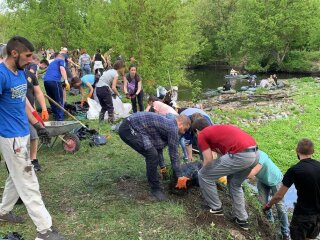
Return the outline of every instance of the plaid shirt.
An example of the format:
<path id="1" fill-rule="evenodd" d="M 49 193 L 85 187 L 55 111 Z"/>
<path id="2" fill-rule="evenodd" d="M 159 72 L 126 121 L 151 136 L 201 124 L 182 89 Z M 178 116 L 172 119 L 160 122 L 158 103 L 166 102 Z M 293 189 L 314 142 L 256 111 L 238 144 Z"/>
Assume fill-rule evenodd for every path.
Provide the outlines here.
<path id="1" fill-rule="evenodd" d="M 161 156 L 162 150 L 167 144 L 169 149 L 169 154 L 172 166 L 178 178 L 181 174 L 180 169 L 180 163 L 179 159 L 178 150 L 179 135 L 177 123 L 175 119 L 168 119 L 160 115 L 154 113 L 148 112 L 140 112 L 133 114 L 126 119 L 130 121 L 130 125 L 133 130 L 141 134 L 143 139 L 144 147 L 146 150 L 152 148 L 150 147 L 155 147 L 158 151 Z"/>

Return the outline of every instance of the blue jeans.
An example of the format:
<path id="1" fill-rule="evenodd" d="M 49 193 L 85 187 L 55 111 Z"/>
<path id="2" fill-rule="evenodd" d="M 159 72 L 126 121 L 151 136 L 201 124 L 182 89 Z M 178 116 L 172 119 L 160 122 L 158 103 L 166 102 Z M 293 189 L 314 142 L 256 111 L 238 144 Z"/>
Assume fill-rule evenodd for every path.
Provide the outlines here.
<path id="1" fill-rule="evenodd" d="M 86 64 L 82 66 L 83 75 L 91 74 L 91 69 L 89 64 Z"/>
<path id="2" fill-rule="evenodd" d="M 281 232 L 283 236 L 289 236 L 290 233 L 289 228 L 288 216 L 287 213 L 283 200 L 282 199 L 279 203 L 275 204 L 276 206 L 279 222 L 280 220 L 281 228 Z M 269 197 L 274 195 L 279 189 L 281 185 L 281 183 L 275 186 L 268 186 L 264 184 L 258 180 L 257 183 L 258 192 L 259 196 L 259 199 L 264 206 L 269 200 Z M 274 221 L 272 210 L 271 209 L 266 213 L 267 215 L 267 219 L 271 222 L 273 223 Z"/>
<path id="3" fill-rule="evenodd" d="M 50 97 L 62 107 L 64 107 L 63 100 L 63 91 L 61 82 L 53 81 L 44 81 L 44 85 L 47 95 Z M 49 101 L 53 115 L 55 121 L 63 121 L 64 119 L 64 112 L 54 104 Z"/>

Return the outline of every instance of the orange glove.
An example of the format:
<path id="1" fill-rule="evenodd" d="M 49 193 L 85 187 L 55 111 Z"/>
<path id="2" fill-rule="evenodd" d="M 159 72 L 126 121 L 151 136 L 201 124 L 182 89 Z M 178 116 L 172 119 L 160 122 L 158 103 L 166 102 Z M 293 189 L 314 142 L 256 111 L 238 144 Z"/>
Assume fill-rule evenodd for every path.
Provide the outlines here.
<path id="1" fill-rule="evenodd" d="M 187 188 L 186 184 L 188 183 L 186 182 L 190 180 L 190 178 L 186 177 L 179 177 L 177 183 L 175 187 L 179 189 L 185 188 L 185 189 Z"/>
<path id="2" fill-rule="evenodd" d="M 90 92 L 87 96 L 87 98 L 91 98 L 92 96 L 92 94 Z"/>
<path id="3" fill-rule="evenodd" d="M 83 108 L 84 102 L 84 100 L 81 100 L 80 106 L 82 107 L 80 108 Z"/>
<path id="4" fill-rule="evenodd" d="M 49 115 L 47 110 L 43 110 L 41 114 L 41 117 L 43 121 L 45 121 L 49 120 Z"/>
<path id="5" fill-rule="evenodd" d="M 32 114 L 38 121 L 39 122 L 44 126 L 44 122 L 43 121 L 39 115 L 36 111 L 33 111 Z"/>

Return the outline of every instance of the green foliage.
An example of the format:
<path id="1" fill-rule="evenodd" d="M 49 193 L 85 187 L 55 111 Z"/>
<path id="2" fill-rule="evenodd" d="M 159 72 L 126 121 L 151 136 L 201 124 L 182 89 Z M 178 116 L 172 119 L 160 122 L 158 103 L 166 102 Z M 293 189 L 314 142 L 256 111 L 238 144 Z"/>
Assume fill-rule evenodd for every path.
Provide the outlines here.
<path id="1" fill-rule="evenodd" d="M 62 45 L 71 49 L 86 48 L 91 55 L 98 47 L 105 51 L 112 47 L 114 51 L 113 59 L 117 56 L 121 55 L 123 59 L 128 60 L 130 56 L 135 56 L 138 62 L 140 75 L 143 77 L 146 90 L 153 88 L 157 85 L 169 85 L 168 77 L 166 73 L 170 72 L 173 85 L 183 84 L 185 79 L 183 67 L 188 63 L 192 56 L 202 48 L 199 43 L 202 39 L 198 26 L 194 24 L 195 18 L 193 11 L 193 1 L 167 0 L 160 1 L 152 0 L 140 0 L 136 1 L 124 0 L 106 1 L 100 0 L 86 1 L 82 0 L 70 1 L 41 0 L 31 1 L 24 2 L 8 1 L 8 6 L 13 13 L 9 12 L 1 15 L 0 24 L 3 18 L 11 22 L 6 28 L 7 32 L 0 34 L 7 39 L 11 36 L 17 34 L 26 36 L 34 43 L 37 48 L 44 47 L 52 47 L 58 51 Z"/>
<path id="2" fill-rule="evenodd" d="M 261 94 L 262 94 L 268 91 L 268 89 L 260 87 L 261 88 L 257 88 L 256 92 L 254 93 L 258 95 Z"/>
<path id="3" fill-rule="evenodd" d="M 282 69 L 284 60 L 292 50 L 319 50 L 319 14 L 320 2 L 315 0 L 300 1 L 280 0 L 261 1 L 263 0 L 248 0 L 225 1 L 217 0 L 203 0 L 199 1 L 206 7 L 199 9 L 200 18 L 199 23 L 205 32 L 204 35 L 207 38 L 209 46 L 202 51 L 204 57 L 207 55 L 219 56 L 220 60 L 225 59 L 232 65 L 236 65 L 254 71 L 267 71 L 268 69 L 277 70 Z M 302 71 L 309 66 L 304 65 L 304 60 L 299 67 L 299 60 L 293 60 L 294 69 L 300 68 Z M 208 62 L 213 59 L 207 58 Z"/>
<path id="4" fill-rule="evenodd" d="M 199 102 L 202 98 L 202 84 L 200 80 L 197 80 L 192 83 L 192 99 L 193 103 L 195 103 Z"/>
<path id="5" fill-rule="evenodd" d="M 283 63 L 281 68 L 289 72 L 302 71 L 319 71 L 320 69 L 318 64 L 317 64 L 320 58 L 320 53 L 317 51 L 311 51 L 313 52 L 307 51 L 291 51 L 286 58 Z"/>

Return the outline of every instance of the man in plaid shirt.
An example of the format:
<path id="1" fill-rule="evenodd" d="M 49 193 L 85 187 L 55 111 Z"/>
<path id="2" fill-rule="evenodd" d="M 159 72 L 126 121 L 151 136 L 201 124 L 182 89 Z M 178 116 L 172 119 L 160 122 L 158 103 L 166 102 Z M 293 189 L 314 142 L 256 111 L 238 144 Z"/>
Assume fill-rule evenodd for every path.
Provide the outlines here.
<path id="1" fill-rule="evenodd" d="M 171 163 L 177 178 L 178 178 L 177 188 L 186 188 L 186 183 L 189 179 L 187 177 L 181 176 L 180 165 L 178 152 L 179 134 L 183 134 L 189 129 L 191 124 L 190 120 L 187 116 L 183 115 L 178 116 L 176 119 L 169 119 L 157 114 L 149 112 L 139 112 L 133 114 L 123 121 L 119 128 L 119 134 L 122 140 L 136 151 L 144 156 L 146 161 L 148 182 L 151 188 L 151 192 L 159 201 L 163 201 L 167 199 L 160 189 L 160 185 L 158 177 L 157 168 L 159 164 L 163 167 L 163 148 L 168 145 Z"/>

